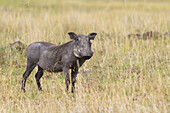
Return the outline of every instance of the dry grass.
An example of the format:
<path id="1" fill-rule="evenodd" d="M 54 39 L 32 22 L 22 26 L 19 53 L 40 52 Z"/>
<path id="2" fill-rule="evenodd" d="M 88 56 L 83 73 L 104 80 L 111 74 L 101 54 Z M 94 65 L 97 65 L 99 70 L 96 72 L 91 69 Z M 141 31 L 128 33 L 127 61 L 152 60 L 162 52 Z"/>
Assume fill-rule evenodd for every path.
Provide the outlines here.
<path id="1" fill-rule="evenodd" d="M 166 113 L 170 112 L 170 87 L 170 64 L 170 37 L 165 37 L 154 40 L 133 40 L 123 38 L 130 33 L 143 33 L 149 31 L 157 31 L 162 33 L 170 31 L 170 2 L 166 1 L 162 2 L 145 1 L 139 2 L 124 2 L 110 1 L 106 2 L 98 1 L 61 1 L 50 0 L 41 2 L 40 0 L 34 1 L 33 0 L 27 1 L 16 0 L 15 4 L 11 0 L 0 2 L 0 64 L 0 112 L 22 112 L 26 113 L 49 112 L 70 112 L 74 113 L 78 112 L 82 113 L 91 112 L 129 113 L 133 112 L 142 113 Z M 22 75 L 24 73 L 26 65 L 26 57 L 25 53 L 21 54 L 17 51 L 11 51 L 7 46 L 12 42 L 19 40 L 27 44 L 38 41 L 45 41 L 57 44 L 70 40 L 67 34 L 69 31 L 73 31 L 77 33 L 86 34 L 96 31 L 98 34 L 92 44 L 95 55 L 81 67 L 78 75 L 75 94 L 65 93 L 65 83 L 63 73 L 47 73 L 46 71 L 41 81 L 44 92 L 38 92 L 34 76 L 36 71 L 35 69 L 27 80 L 26 88 L 27 92 L 23 93 L 20 89 L 21 85 Z"/>

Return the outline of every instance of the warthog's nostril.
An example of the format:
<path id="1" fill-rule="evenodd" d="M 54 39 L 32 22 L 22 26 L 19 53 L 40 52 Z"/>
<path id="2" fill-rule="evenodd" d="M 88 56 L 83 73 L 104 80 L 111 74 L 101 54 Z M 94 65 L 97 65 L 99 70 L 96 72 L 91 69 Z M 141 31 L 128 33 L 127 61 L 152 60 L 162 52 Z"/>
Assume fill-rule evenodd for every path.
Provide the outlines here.
<path id="1" fill-rule="evenodd" d="M 91 50 L 90 55 L 93 56 L 93 52 Z"/>

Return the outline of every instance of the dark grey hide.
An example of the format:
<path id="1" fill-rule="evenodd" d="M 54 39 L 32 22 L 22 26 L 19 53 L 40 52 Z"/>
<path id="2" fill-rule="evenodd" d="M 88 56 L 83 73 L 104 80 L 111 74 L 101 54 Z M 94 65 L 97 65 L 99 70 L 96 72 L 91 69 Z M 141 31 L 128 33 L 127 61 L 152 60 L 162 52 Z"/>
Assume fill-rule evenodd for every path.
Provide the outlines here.
<path id="1" fill-rule="evenodd" d="M 69 73 L 69 69 L 71 69 L 71 77 L 72 87 L 71 92 L 74 92 L 75 86 L 76 78 L 78 71 L 79 67 L 81 67 L 84 62 L 89 59 L 93 56 L 93 52 L 91 50 L 91 44 L 90 40 L 94 40 L 94 39 L 97 34 L 98 33 L 91 33 L 87 36 L 88 35 L 78 35 L 73 32 L 70 32 L 68 33 L 71 39 L 73 39 L 73 40 L 61 45 L 56 45 L 46 42 L 38 42 L 30 44 L 27 49 L 27 65 L 25 73 L 23 75 L 22 85 L 21 89 L 25 92 L 25 86 L 26 80 L 32 71 L 37 65 L 38 67 L 38 71 L 35 76 L 37 84 L 39 90 L 42 90 L 41 85 L 39 80 L 43 75 L 43 71 L 46 70 L 50 72 L 60 72 L 64 71 L 66 87 L 66 91 L 68 91 L 68 89 L 70 82 Z"/>

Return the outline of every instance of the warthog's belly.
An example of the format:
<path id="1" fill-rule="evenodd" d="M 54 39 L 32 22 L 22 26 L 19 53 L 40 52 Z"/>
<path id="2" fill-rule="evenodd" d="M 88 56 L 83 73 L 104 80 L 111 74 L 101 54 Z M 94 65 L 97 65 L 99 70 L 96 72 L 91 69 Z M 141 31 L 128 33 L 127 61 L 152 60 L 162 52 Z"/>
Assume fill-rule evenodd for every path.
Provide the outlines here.
<path id="1" fill-rule="evenodd" d="M 48 61 L 46 62 L 38 62 L 38 65 L 44 70 L 46 70 L 50 72 L 61 72 L 63 67 L 63 64 L 60 62 L 52 62 Z"/>
<path id="2" fill-rule="evenodd" d="M 51 68 L 47 69 L 47 71 L 52 72 L 62 72 L 63 71 L 62 67 L 63 69 L 63 66 L 61 62 L 57 62 L 53 65 L 49 67 Z"/>

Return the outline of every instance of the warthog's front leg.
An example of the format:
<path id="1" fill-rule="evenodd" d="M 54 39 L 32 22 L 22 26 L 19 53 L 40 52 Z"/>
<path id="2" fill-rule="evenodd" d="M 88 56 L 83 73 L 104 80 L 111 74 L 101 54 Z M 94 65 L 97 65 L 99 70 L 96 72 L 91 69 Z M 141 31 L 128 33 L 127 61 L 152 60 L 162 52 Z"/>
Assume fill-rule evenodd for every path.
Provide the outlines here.
<path id="1" fill-rule="evenodd" d="M 63 69 L 65 77 L 66 88 L 66 92 L 68 92 L 69 85 L 70 83 L 69 72 L 69 68 L 64 67 Z"/>
<path id="2" fill-rule="evenodd" d="M 78 73 L 78 69 L 73 69 L 71 70 L 71 74 L 72 86 L 71 91 L 73 94 L 75 90 L 75 86 L 76 78 Z"/>

